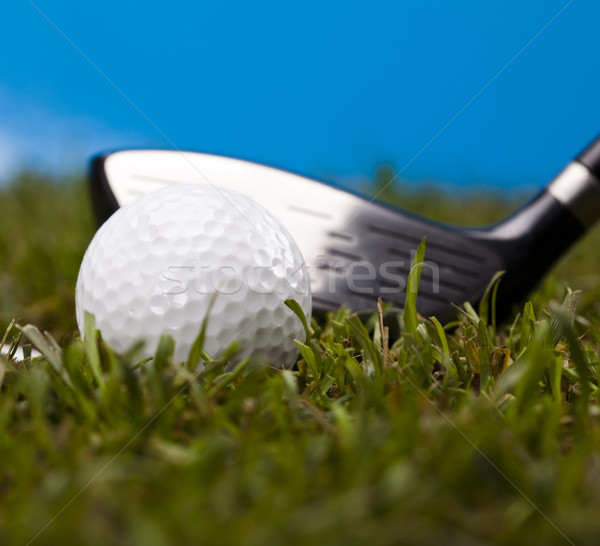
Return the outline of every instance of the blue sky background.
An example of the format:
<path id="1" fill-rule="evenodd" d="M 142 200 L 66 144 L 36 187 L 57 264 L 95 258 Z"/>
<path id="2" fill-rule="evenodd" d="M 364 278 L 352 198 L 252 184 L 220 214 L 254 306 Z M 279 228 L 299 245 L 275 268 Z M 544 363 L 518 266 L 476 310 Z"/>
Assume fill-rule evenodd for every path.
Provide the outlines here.
<path id="1" fill-rule="evenodd" d="M 385 162 L 402 171 L 403 178 L 420 181 L 434 178 L 452 185 L 541 186 L 600 131 L 600 42 L 597 38 L 600 4 L 592 0 L 546 0 L 489 2 L 457 0 L 374 1 L 370 2 L 313 1 L 133 2 L 128 0 L 96 2 L 38 0 L 33 4 L 114 83 L 114 87 L 26 0 L 13 0 L 0 6 L 0 180 L 23 166 L 53 171 L 85 169 L 91 153 L 118 147 L 175 147 L 241 157 L 344 183 L 373 175 L 376 165 Z"/>

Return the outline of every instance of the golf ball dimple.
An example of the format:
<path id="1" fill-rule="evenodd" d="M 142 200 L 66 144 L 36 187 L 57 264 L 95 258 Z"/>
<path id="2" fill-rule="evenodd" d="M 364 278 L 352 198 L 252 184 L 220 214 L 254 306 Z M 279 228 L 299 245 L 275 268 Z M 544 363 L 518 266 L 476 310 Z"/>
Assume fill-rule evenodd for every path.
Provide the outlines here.
<path id="1" fill-rule="evenodd" d="M 175 359 L 185 361 L 205 319 L 208 325 L 204 348 L 215 359 L 236 339 L 241 347 L 236 359 L 253 357 L 265 360 L 275 366 L 292 366 L 298 355 L 293 339 L 305 340 L 302 323 L 284 303 L 287 298 L 295 299 L 309 319 L 311 308 L 308 271 L 296 243 L 283 226 L 268 212 L 249 198 L 231 191 L 206 185 L 178 184 L 144 195 L 116 212 L 97 232 L 82 261 L 76 288 L 76 309 L 78 326 L 83 337 L 85 312 L 91 313 L 105 340 L 118 352 L 126 351 L 137 341 L 144 341 L 143 357 L 154 355 L 161 334 L 171 334 L 176 341 Z"/>

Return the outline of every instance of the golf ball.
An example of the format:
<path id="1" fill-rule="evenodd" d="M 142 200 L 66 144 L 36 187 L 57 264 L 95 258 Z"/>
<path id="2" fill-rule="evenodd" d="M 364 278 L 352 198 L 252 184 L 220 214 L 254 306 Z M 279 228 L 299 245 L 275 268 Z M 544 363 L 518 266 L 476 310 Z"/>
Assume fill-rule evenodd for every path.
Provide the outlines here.
<path id="1" fill-rule="evenodd" d="M 241 344 L 235 360 L 253 356 L 276 366 L 292 366 L 298 356 L 294 339 L 304 340 L 305 336 L 301 321 L 283 302 L 289 298 L 295 299 L 309 319 L 311 310 L 309 274 L 300 251 L 290 234 L 270 213 L 249 198 L 235 192 L 207 185 L 178 184 L 144 195 L 116 212 L 98 231 L 87 249 L 80 268 L 76 289 L 76 310 L 78 327 L 83 337 L 85 311 L 93 314 L 104 339 L 116 352 L 123 352 L 140 340 L 144 342 L 143 356 L 153 356 L 161 334 L 170 334 L 175 340 L 175 359 L 182 361 L 186 359 L 205 319 L 207 326 L 204 348 L 214 359 L 236 339 Z"/>

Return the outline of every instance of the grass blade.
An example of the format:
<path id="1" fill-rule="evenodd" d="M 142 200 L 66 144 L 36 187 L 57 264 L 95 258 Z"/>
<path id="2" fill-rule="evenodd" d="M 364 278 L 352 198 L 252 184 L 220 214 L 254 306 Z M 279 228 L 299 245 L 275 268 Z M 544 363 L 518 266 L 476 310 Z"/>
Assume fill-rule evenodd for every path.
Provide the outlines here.
<path id="1" fill-rule="evenodd" d="M 89 362 L 92 375 L 96 383 L 102 388 L 104 385 L 104 379 L 101 368 L 99 352 L 97 342 L 97 334 L 95 326 L 95 317 L 91 314 L 85 311 L 84 342 L 85 352 L 86 352 Z"/>
<path id="2" fill-rule="evenodd" d="M 49 334 L 45 336 L 34 325 L 27 325 L 20 328 L 23 333 L 45 358 L 55 371 L 63 380 L 70 388 L 74 387 L 67 371 L 63 365 L 62 358 L 62 351 L 58 345 Z"/>
<path id="3" fill-rule="evenodd" d="M 309 330 L 307 322 L 306 317 L 301 307 L 298 302 L 293 299 L 286 299 L 284 303 L 300 320 L 303 326 L 305 334 L 305 339 L 300 341 L 306 342 L 309 338 Z"/>
<path id="4" fill-rule="evenodd" d="M 417 301 L 417 295 L 424 261 L 426 245 L 426 238 L 424 238 L 419 245 L 412 262 L 406 289 L 406 298 L 402 315 L 403 321 L 403 327 L 406 332 L 414 335 L 417 329 L 419 323 L 417 309 L 416 305 Z"/>

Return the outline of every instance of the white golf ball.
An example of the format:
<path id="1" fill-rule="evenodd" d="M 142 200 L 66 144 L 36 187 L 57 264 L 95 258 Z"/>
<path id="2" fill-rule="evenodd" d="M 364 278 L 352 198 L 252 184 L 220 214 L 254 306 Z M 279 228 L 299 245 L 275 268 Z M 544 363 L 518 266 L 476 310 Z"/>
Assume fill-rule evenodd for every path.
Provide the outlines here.
<path id="1" fill-rule="evenodd" d="M 140 340 L 144 341 L 144 356 L 153 356 L 161 334 L 170 334 L 175 340 L 175 359 L 185 361 L 206 317 L 207 327 L 204 349 L 215 359 L 236 339 L 241 344 L 237 359 L 253 356 L 276 366 L 292 366 L 298 356 L 294 339 L 305 340 L 302 322 L 283 302 L 289 298 L 295 299 L 309 319 L 311 311 L 309 275 L 299 248 L 287 230 L 267 211 L 249 198 L 231 191 L 206 185 L 178 184 L 145 195 L 117 211 L 96 233 L 82 261 L 76 286 L 76 310 L 79 329 L 83 337 L 85 312 L 92 313 L 104 340 L 118 352 L 123 352 Z"/>

